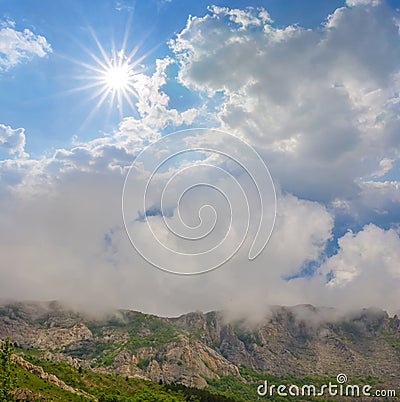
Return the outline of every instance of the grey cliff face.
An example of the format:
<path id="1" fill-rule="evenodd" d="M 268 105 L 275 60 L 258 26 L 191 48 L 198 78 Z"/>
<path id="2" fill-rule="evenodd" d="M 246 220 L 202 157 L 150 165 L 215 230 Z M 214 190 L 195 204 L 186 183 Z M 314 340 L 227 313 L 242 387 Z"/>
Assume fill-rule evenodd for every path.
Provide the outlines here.
<path id="1" fill-rule="evenodd" d="M 222 312 L 190 313 L 177 318 L 162 318 L 131 311 L 119 311 L 100 320 L 68 310 L 56 303 L 18 303 L 0 307 L 0 338 L 10 337 L 12 342 L 21 347 L 39 349 L 47 359 L 66 361 L 76 367 L 82 366 L 103 372 L 166 382 L 177 382 L 188 386 L 205 387 L 208 379 L 218 379 L 222 376 L 233 376 L 245 382 L 240 373 L 241 366 L 257 372 L 280 376 L 334 376 L 342 372 L 354 378 L 370 375 L 386 379 L 388 383 L 398 385 L 400 369 L 400 320 L 380 310 L 367 309 L 342 317 L 332 309 L 316 308 L 312 306 L 273 307 L 263 321 L 256 324 L 242 320 L 228 321 Z"/>

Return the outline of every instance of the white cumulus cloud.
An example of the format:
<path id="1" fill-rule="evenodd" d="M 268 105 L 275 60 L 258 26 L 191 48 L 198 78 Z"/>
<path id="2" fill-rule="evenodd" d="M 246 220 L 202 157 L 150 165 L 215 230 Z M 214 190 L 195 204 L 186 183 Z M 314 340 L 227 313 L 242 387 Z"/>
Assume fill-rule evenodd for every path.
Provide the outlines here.
<path id="1" fill-rule="evenodd" d="M 223 95 L 217 116 L 222 128 L 238 135 L 256 146 L 267 162 L 275 179 L 288 191 L 300 196 L 324 201 L 355 196 L 359 190 L 356 180 L 374 173 L 373 167 L 381 161 L 396 160 L 400 154 L 398 135 L 400 128 L 398 94 L 400 90 L 400 36 L 395 11 L 382 1 L 371 9 L 370 5 L 338 8 L 318 29 L 304 29 L 300 25 L 277 28 L 256 9 L 239 10 L 213 7 L 205 17 L 192 17 L 171 46 L 180 62 L 179 80 L 183 85 L 212 97 Z M 385 170 L 390 166 L 385 162 Z"/>
<path id="2" fill-rule="evenodd" d="M 327 284 L 327 296 L 332 298 L 333 294 L 340 304 L 359 307 L 379 305 L 394 310 L 398 302 L 398 288 L 400 277 L 400 240 L 399 233 L 393 229 L 384 230 L 370 223 L 357 233 L 349 232 L 339 239 L 339 249 L 337 253 L 326 261 L 321 267 L 322 272 L 329 274 L 331 278 Z"/>
<path id="3" fill-rule="evenodd" d="M 43 57 L 52 52 L 51 44 L 49 44 L 44 36 L 34 34 L 31 30 L 25 29 L 22 31 L 17 31 L 13 23 L 8 22 L 0 25 L 0 72 L 5 71 L 23 62 L 31 60 L 34 57 Z"/>
<path id="4" fill-rule="evenodd" d="M 10 154 L 16 154 L 20 157 L 27 156 L 24 150 L 26 141 L 25 130 L 21 128 L 14 129 L 9 126 L 0 123 L 0 149 Z"/>

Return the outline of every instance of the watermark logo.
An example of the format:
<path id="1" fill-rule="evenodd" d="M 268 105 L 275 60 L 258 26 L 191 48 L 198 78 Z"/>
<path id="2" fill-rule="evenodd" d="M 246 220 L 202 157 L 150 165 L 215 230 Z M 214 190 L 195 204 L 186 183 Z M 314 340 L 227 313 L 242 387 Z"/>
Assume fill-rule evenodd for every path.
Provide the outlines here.
<path id="1" fill-rule="evenodd" d="M 263 384 L 260 384 L 257 388 L 257 394 L 262 397 L 271 397 L 275 394 L 282 397 L 294 396 L 305 397 L 319 397 L 326 396 L 333 397 L 337 396 L 344 397 L 396 397 L 396 391 L 392 389 L 376 389 L 375 391 L 371 385 L 347 384 L 348 379 L 346 374 L 341 373 L 336 376 L 336 382 L 329 381 L 327 384 L 317 385 L 309 384 L 300 386 L 293 384 L 288 385 L 286 384 L 269 384 L 266 379 Z"/>
<path id="2" fill-rule="evenodd" d="M 339 384 L 343 384 L 347 382 L 348 380 L 347 375 L 342 373 L 341 373 L 337 375 L 336 380 L 338 383 Z"/>
<path id="3" fill-rule="evenodd" d="M 194 275 L 208 272 L 222 266 L 246 245 L 248 249 L 248 259 L 253 260 L 263 251 L 271 236 L 275 222 L 277 203 L 275 189 L 271 175 L 262 158 L 249 144 L 235 136 L 219 130 L 209 129 L 189 129 L 168 135 L 151 144 L 136 157 L 126 176 L 122 196 L 122 212 L 125 229 L 132 245 L 145 260 L 155 267 L 171 273 L 183 275 Z"/>

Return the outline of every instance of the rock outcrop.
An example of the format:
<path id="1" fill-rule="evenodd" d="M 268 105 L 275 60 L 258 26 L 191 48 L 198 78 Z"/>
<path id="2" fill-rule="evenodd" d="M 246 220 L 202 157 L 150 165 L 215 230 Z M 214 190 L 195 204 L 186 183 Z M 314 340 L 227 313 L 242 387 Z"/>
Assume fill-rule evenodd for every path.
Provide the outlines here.
<path id="1" fill-rule="evenodd" d="M 218 312 L 186 314 L 178 318 L 163 318 L 131 311 L 120 311 L 101 320 L 63 309 L 58 305 L 39 305 L 37 311 L 32 303 L 0 306 L 0 338 L 10 337 L 12 342 L 21 347 L 38 349 L 46 359 L 65 361 L 76 367 L 92 368 L 97 371 L 170 383 L 174 382 L 201 388 L 207 386 L 207 380 L 217 380 L 223 376 L 231 376 L 244 382 L 239 369 L 243 366 L 256 372 L 280 376 L 335 376 L 339 373 L 345 373 L 351 378 L 371 376 L 380 378 L 393 385 L 400 386 L 398 375 L 400 371 L 400 321 L 397 316 L 391 317 L 384 311 L 371 309 L 363 310 L 348 316 L 342 316 L 332 309 L 324 309 L 311 306 L 275 307 L 258 323 L 241 320 L 228 321 L 222 313 Z M 41 375 L 40 369 L 30 367 Z M 47 381 L 57 381 L 50 376 Z"/>
<path id="2" fill-rule="evenodd" d="M 12 361 L 18 366 L 23 369 L 37 376 L 43 380 L 56 386 L 66 391 L 74 394 L 83 395 L 88 397 L 92 396 L 84 392 L 76 389 L 66 384 L 53 374 L 50 374 L 44 371 L 42 367 L 33 364 L 27 361 L 20 356 L 14 354 L 12 357 Z"/>

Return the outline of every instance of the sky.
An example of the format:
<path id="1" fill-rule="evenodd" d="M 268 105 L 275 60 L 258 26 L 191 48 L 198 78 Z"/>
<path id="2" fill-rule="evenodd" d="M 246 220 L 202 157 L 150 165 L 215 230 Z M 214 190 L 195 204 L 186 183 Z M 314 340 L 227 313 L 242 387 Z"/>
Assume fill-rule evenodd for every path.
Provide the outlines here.
<path id="1" fill-rule="evenodd" d="M 0 279 L 1 298 L 64 301 L 93 309 L 128 308 L 163 315 L 176 315 L 191 311 L 227 310 L 256 318 L 262 316 L 269 305 L 313 304 L 349 309 L 374 306 L 397 312 L 400 298 L 400 5 L 397 0 L 296 1 L 290 0 L 190 2 L 181 0 L 121 1 L 72 1 L 68 3 L 0 0 Z"/>

